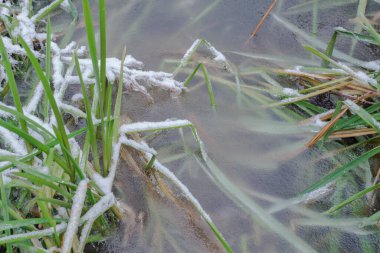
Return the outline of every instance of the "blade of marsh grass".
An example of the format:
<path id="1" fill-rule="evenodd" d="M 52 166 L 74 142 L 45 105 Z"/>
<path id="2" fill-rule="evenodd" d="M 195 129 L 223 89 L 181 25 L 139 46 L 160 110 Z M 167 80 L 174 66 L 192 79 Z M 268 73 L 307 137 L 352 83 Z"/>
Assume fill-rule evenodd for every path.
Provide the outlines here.
<path id="1" fill-rule="evenodd" d="M 184 87 L 187 87 L 188 85 L 194 77 L 196 74 L 201 65 L 202 64 L 198 64 L 194 69 L 194 70 L 187 78 L 184 83 Z"/>
<path id="2" fill-rule="evenodd" d="M 64 1 L 65 0 L 57 0 L 53 2 L 48 6 L 42 9 L 35 15 L 30 19 L 32 19 L 34 23 L 36 23 L 40 21 L 47 15 L 50 13 Z"/>
<path id="3" fill-rule="evenodd" d="M 0 103 L 0 110 L 6 112 L 15 116 L 20 120 L 21 119 L 28 123 L 29 127 L 33 130 L 37 132 L 43 136 L 44 138 L 53 139 L 56 137 L 40 124 L 29 117 L 28 117 L 23 114 L 22 114 L 15 110 Z"/>
<path id="4" fill-rule="evenodd" d="M 343 35 L 352 39 L 355 40 L 359 41 L 376 45 L 379 45 L 378 41 L 376 40 L 371 36 L 361 34 L 353 32 L 340 28 L 336 28 L 335 31 L 335 33 L 338 33 L 339 35 Z"/>
<path id="5" fill-rule="evenodd" d="M 365 16 L 364 14 L 359 14 L 360 19 L 362 20 L 364 24 L 364 28 L 373 38 L 377 43 L 377 45 L 380 45 L 380 35 L 375 29 L 369 21 Z"/>
<path id="6" fill-rule="evenodd" d="M 107 55 L 106 50 L 106 42 L 107 44 L 106 35 L 106 9 L 105 0 L 99 0 L 99 7 L 100 27 L 100 74 L 101 90 L 101 94 L 105 94 L 106 90 L 106 59 Z M 103 98 L 101 98 L 102 101 L 106 100 Z"/>
<path id="7" fill-rule="evenodd" d="M 333 60 L 325 54 L 317 50 L 310 46 L 307 45 L 303 47 L 308 51 L 321 58 L 321 59 L 326 61 L 341 69 L 346 72 L 346 73 L 362 83 L 366 85 L 369 85 L 370 81 L 366 79 L 368 79 L 368 77 L 366 78 L 364 78 L 356 73 L 351 69 L 348 67 Z M 376 84 L 371 83 L 372 86 L 375 86 Z M 378 83 L 377 86 L 379 86 Z"/>
<path id="8" fill-rule="evenodd" d="M 343 82 L 332 86 L 328 87 L 324 89 L 319 90 L 302 96 L 289 98 L 282 101 L 277 102 L 272 104 L 270 104 L 266 107 L 272 108 L 275 107 L 288 105 L 293 103 L 305 100 L 318 95 L 323 94 L 327 92 L 341 88 L 349 84 L 347 83 L 349 82 Z M 335 79 L 334 81 L 330 82 L 332 84 L 336 83 Z"/>
<path id="9" fill-rule="evenodd" d="M 43 186 L 41 185 L 46 186 L 54 190 L 60 194 L 64 197 L 68 199 L 71 199 L 73 195 L 68 192 L 52 182 L 43 178 L 44 177 L 39 177 L 35 175 L 25 172 L 14 172 L 13 174 L 18 176 L 29 180 L 35 184 L 38 185 Z"/>
<path id="10" fill-rule="evenodd" d="M 326 49 L 325 54 L 330 58 L 332 57 L 336 42 L 338 34 L 338 33 L 339 32 L 335 31 Z M 321 67 L 329 67 L 329 61 L 328 61 L 325 59 L 323 59 Z"/>
<path id="11" fill-rule="evenodd" d="M 359 0 L 358 2 L 357 13 L 357 17 L 360 17 L 365 15 L 366 10 L 368 1 L 366 0 Z M 354 27 L 354 32 L 357 33 L 361 33 L 363 29 L 362 25 L 360 23 L 356 23 Z M 354 40 L 352 40 L 351 48 L 349 52 L 351 56 L 354 52 L 356 46 L 358 42 L 355 38 Z"/>
<path id="12" fill-rule="evenodd" d="M 46 47 L 45 66 L 46 76 L 48 80 L 51 80 L 51 23 L 50 16 L 48 17 L 47 30 L 47 36 Z M 45 103 L 44 104 L 44 118 L 45 122 L 47 122 L 49 117 L 49 105 L 47 96 L 44 96 Z"/>
<path id="13" fill-rule="evenodd" d="M 173 73 L 174 78 L 179 72 L 179 71 L 187 65 L 191 59 L 193 55 L 197 50 L 200 45 L 204 43 L 204 40 L 202 39 L 197 39 L 192 45 L 188 51 L 186 53 L 182 59 L 180 63 L 177 67 Z"/>
<path id="14" fill-rule="evenodd" d="M 332 207 L 324 213 L 330 214 L 340 209 L 358 199 L 364 196 L 368 193 L 380 188 L 380 184 L 376 184 L 361 191 L 355 194 L 346 200 Z"/>
<path id="15" fill-rule="evenodd" d="M 312 10 L 314 2 L 316 2 L 316 0 L 311 0 L 309 1 L 304 1 L 292 6 L 286 10 L 283 14 L 286 15 L 298 15 L 306 12 L 310 12 Z M 338 7 L 347 5 L 355 3 L 357 3 L 357 0 L 344 0 L 340 1 L 339 0 L 335 1 L 319 1 L 320 3 L 318 7 L 320 11 L 328 9 L 332 9 Z"/>
<path id="16" fill-rule="evenodd" d="M 40 150 L 36 150 L 18 159 L 16 160 L 20 162 L 25 162 L 30 160 L 44 151 Z M 87 127 L 83 127 L 85 128 L 80 129 L 69 134 L 68 136 L 69 140 L 70 138 L 74 138 L 88 131 Z M 59 144 L 58 140 L 56 139 L 55 139 L 46 144 L 46 145 L 49 150 L 53 147 Z M 13 165 L 11 162 L 10 164 L 0 167 L 0 172 L 2 172 L 7 169 L 11 168 Z"/>
<path id="17" fill-rule="evenodd" d="M 0 231 L 4 231 L 5 230 L 21 228 L 26 227 L 30 227 L 30 225 L 34 225 L 46 223 L 49 221 L 45 218 L 29 218 L 27 219 L 17 220 L 13 220 L 5 222 L 1 222 L 0 225 Z M 55 219 L 55 222 L 60 222 L 64 221 L 64 219 Z"/>
<path id="18" fill-rule="evenodd" d="M 0 245 L 3 244 L 8 243 L 12 244 L 18 242 L 29 240 L 35 238 L 41 238 L 46 236 L 50 236 L 54 233 L 54 229 L 53 228 L 49 228 L 47 229 L 41 230 L 24 233 L 20 234 L 16 234 L 4 237 L 0 237 Z M 62 224 L 57 225 L 56 233 L 60 234 L 66 230 L 67 224 L 63 222 Z"/>
<path id="19" fill-rule="evenodd" d="M 60 206 L 58 207 L 63 207 L 69 209 L 70 209 L 72 204 L 66 201 L 58 200 L 59 199 L 47 198 L 38 198 L 35 200 L 40 201 L 41 201 L 49 203 L 53 205 Z"/>
<path id="20" fill-rule="evenodd" d="M 332 182 L 343 175 L 347 172 L 357 167 L 362 163 L 367 161 L 370 158 L 379 153 L 380 153 L 380 146 L 377 147 L 367 152 L 366 152 L 352 161 L 338 168 L 331 172 L 320 180 L 300 193 L 303 195 L 309 193 L 322 187 L 327 185 L 327 184 Z"/>
<path id="21" fill-rule="evenodd" d="M 113 121 L 111 120 L 112 102 L 112 94 L 114 83 L 108 83 L 108 85 L 106 88 L 107 92 L 106 93 L 106 109 L 105 107 L 106 112 L 107 122 L 105 125 L 105 132 L 103 136 L 103 172 L 104 176 L 108 176 L 109 167 L 111 163 L 112 157 L 112 150 L 113 138 L 112 140 L 113 134 L 112 135 L 113 125 Z"/>
<path id="22" fill-rule="evenodd" d="M 303 31 L 287 20 L 275 14 L 272 14 L 272 16 L 277 22 L 279 24 L 283 26 L 305 40 L 310 44 L 317 48 L 321 50 L 325 50 L 327 48 L 327 44 Z M 342 59 L 348 62 L 358 66 L 365 66 L 365 62 L 362 61 L 352 57 L 338 50 L 334 50 L 334 56 L 340 59 Z"/>
<path id="23" fill-rule="evenodd" d="M 1 126 L 12 132 L 16 134 L 26 141 L 27 142 L 34 146 L 41 151 L 47 154 L 49 154 L 50 148 L 41 142 L 22 130 L 15 126 L 7 122 L 0 119 L 0 126 Z M 68 166 L 59 156 L 55 156 L 55 161 L 70 175 L 71 170 L 66 166 Z M 26 160 L 26 156 L 30 159 L 34 157 L 38 152 L 34 153 L 33 151 L 34 155 L 28 155 L 19 159 Z M 10 165 L 7 165 L 0 169 L 0 171 L 5 168 L 9 168 Z M 60 147 L 64 150 L 64 145 Z"/>
<path id="24" fill-rule="evenodd" d="M 55 99 L 48 80 L 43 72 L 43 71 L 38 61 L 22 37 L 18 37 L 19 40 L 21 44 L 25 50 L 37 74 L 40 79 L 43 86 L 44 86 L 45 94 L 48 98 L 51 107 L 53 111 L 54 115 L 56 119 L 59 132 L 62 137 L 62 141 L 60 144 L 62 148 L 66 148 L 69 152 L 71 155 L 70 146 L 68 140 L 62 115 L 59 109 Z M 70 161 L 67 159 L 67 164 L 70 170 L 72 170 L 72 166 Z"/>
<path id="25" fill-rule="evenodd" d="M 210 104 L 215 110 L 216 105 L 215 100 L 213 89 L 211 84 L 207 70 L 204 64 L 202 63 L 201 62 L 201 67 L 204 77 L 207 87 L 209 95 L 210 100 Z"/>
<path id="26" fill-rule="evenodd" d="M 1 193 L 2 211 L 2 217 L 5 223 L 9 222 L 8 203 L 8 195 L 7 197 L 4 181 L 3 179 L 4 177 L 2 173 L 0 175 L 0 189 Z M 12 253 L 13 249 L 11 244 L 6 244 L 6 252 L 8 253 Z M 10 229 L 6 229 L 5 232 L 6 236 L 10 236 L 11 232 Z"/>
<path id="27" fill-rule="evenodd" d="M 374 128 L 379 134 L 380 132 L 380 124 L 376 119 L 372 117 L 370 113 L 369 113 L 365 110 L 350 100 L 347 100 L 343 102 L 348 106 L 352 113 L 353 113 L 359 116 L 365 122 L 370 126 Z"/>
<path id="28" fill-rule="evenodd" d="M 42 215 L 41 216 L 42 218 L 46 218 L 48 224 L 50 227 L 54 228 L 54 231 L 53 236 L 56 244 L 59 246 L 61 245 L 61 242 L 56 231 L 56 223 L 52 216 L 48 207 L 47 203 L 42 201 L 37 201 L 37 204 L 40 209 Z M 40 192 L 40 194 L 44 195 L 45 193 L 42 188 Z"/>
<path id="29" fill-rule="evenodd" d="M 16 109 L 20 114 L 24 115 L 23 109 L 16 82 L 14 77 L 13 72 L 12 66 L 9 60 L 7 51 L 6 51 L 2 38 L 0 38 L 0 51 L 2 58 L 2 63 L 6 71 L 7 79 L 8 77 L 8 82 L 13 98 L 14 104 L 16 108 Z M 28 133 L 28 128 L 26 123 L 24 119 L 19 119 L 20 125 L 22 130 Z M 31 146 L 27 143 L 27 149 L 29 153 L 32 150 Z"/>
<path id="30" fill-rule="evenodd" d="M 204 165 L 199 159 L 195 157 L 198 163 L 205 172 L 216 185 L 233 201 L 243 210 L 250 214 L 256 220 L 265 225 L 265 228 L 269 229 L 285 240 L 291 245 L 302 252 L 317 253 L 314 249 L 295 234 L 288 229 L 281 223 L 274 218 L 265 210 L 260 207 L 256 202 L 237 187 L 227 177 L 217 166 L 211 159 L 207 158 Z"/>
<path id="31" fill-rule="evenodd" d="M 341 117 L 347 112 L 348 108 L 345 108 L 337 115 L 316 134 L 306 145 L 306 147 L 311 147 L 326 134 Z"/>
<path id="32" fill-rule="evenodd" d="M 95 169 L 99 174 L 101 170 L 99 157 L 98 150 L 97 141 L 94 124 L 93 123 L 92 112 L 86 88 L 83 79 L 80 67 L 78 58 L 76 53 L 75 51 L 74 56 L 77 73 L 78 76 L 80 81 L 85 108 L 87 117 L 86 116 L 87 126 L 89 131 L 89 135 L 91 146 L 93 148 L 91 148 L 94 160 L 95 165 Z"/>
<path id="33" fill-rule="evenodd" d="M 99 112 L 99 118 L 103 120 L 103 100 L 98 96 L 102 94 L 103 90 L 101 86 L 101 82 L 99 74 L 99 68 L 98 63 L 97 50 L 93 23 L 90 5 L 88 0 L 83 0 L 82 3 L 83 7 L 83 11 L 85 22 L 87 38 L 90 55 L 93 67 L 95 77 L 96 85 L 96 91 L 94 92 L 92 108 L 95 114 Z"/>
<path id="34" fill-rule="evenodd" d="M 208 6 L 204 8 L 203 9 L 196 17 L 192 18 L 191 22 L 187 23 L 181 30 L 181 31 L 187 28 L 192 26 L 198 22 L 204 17 L 206 16 L 218 6 L 224 0 L 216 0 Z"/>
<path id="35" fill-rule="evenodd" d="M 117 94 L 115 102 L 114 111 L 114 115 L 113 134 L 113 142 L 117 142 L 117 139 L 119 135 L 120 116 L 122 100 L 122 94 L 124 78 L 124 65 L 126 57 L 126 47 L 124 47 L 120 66 L 120 77 L 119 75 Z"/>

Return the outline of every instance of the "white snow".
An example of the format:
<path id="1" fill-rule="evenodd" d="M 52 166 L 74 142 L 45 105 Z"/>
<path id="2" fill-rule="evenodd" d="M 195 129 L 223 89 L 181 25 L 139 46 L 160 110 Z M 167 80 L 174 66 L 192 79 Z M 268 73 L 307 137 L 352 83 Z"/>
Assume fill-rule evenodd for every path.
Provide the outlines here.
<path id="1" fill-rule="evenodd" d="M 354 71 L 346 65 L 340 62 L 338 62 L 338 66 L 356 79 L 360 81 L 365 84 L 369 84 L 373 86 L 375 86 L 377 85 L 377 81 L 374 79 L 370 77 L 365 73 L 361 71 L 356 72 Z"/>
<path id="2" fill-rule="evenodd" d="M 141 122 L 126 124 L 122 126 L 121 125 L 120 132 L 123 133 L 128 133 L 139 132 L 157 130 L 162 130 L 166 129 L 182 127 L 187 126 L 192 126 L 191 122 L 187 120 L 177 120 L 173 121 L 153 122 Z"/>
<path id="3" fill-rule="evenodd" d="M 361 66 L 364 68 L 375 71 L 380 71 L 380 60 L 377 60 L 373 61 L 366 62 Z"/>
<path id="4" fill-rule="evenodd" d="M 87 189 L 88 179 L 86 179 L 81 181 L 78 185 L 76 192 L 73 198 L 73 204 L 71 208 L 70 217 L 65 234 L 64 233 L 64 238 L 61 249 L 61 253 L 70 253 L 72 248 L 73 240 L 78 230 L 78 227 L 80 222 L 80 218 L 84 203 L 86 197 L 86 193 Z"/>
<path id="5" fill-rule="evenodd" d="M 77 102 L 83 100 L 83 94 L 81 93 L 77 93 L 73 95 L 71 99 L 72 102 Z"/>
<path id="6" fill-rule="evenodd" d="M 104 196 L 82 216 L 81 220 L 81 224 L 82 224 L 87 221 L 96 219 L 105 212 L 116 203 L 116 199 L 114 195 L 111 193 L 109 193 Z"/>
<path id="7" fill-rule="evenodd" d="M 299 91 L 291 88 L 283 88 L 282 91 L 283 94 L 287 96 L 292 97 L 300 96 L 302 95 L 298 92 Z"/>
<path id="8" fill-rule="evenodd" d="M 192 55 L 199 45 L 200 45 L 201 41 L 200 39 L 196 39 L 190 47 L 185 53 L 181 61 L 181 65 L 186 65 Z"/>

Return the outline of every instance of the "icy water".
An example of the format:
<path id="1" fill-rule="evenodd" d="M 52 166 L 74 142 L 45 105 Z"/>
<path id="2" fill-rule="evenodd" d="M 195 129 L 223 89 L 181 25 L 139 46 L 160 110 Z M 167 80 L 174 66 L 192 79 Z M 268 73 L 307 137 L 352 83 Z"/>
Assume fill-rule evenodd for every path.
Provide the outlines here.
<path id="1" fill-rule="evenodd" d="M 238 68 L 242 73 L 238 80 L 242 86 L 239 91 L 236 84 L 236 77 L 210 62 L 206 64 L 216 96 L 216 110 L 210 108 L 208 90 L 200 76 L 190 83 L 188 92 L 175 99 L 159 92 L 153 96 L 155 103 L 151 104 L 144 96 L 136 94 L 127 96 L 124 111 L 135 121 L 161 121 L 169 118 L 188 119 L 193 122 L 206 146 L 210 160 L 208 165 L 201 161 L 197 147 L 189 129 L 167 131 L 146 137 L 148 143 L 159 152 L 158 159 L 181 179 L 199 201 L 236 252 L 375 252 L 378 245 L 373 232 L 359 229 L 351 220 L 335 222 L 326 219 L 318 213 L 336 196 L 326 191 L 328 201 L 317 199 L 297 204 L 295 197 L 303 190 L 340 163 L 347 162 L 350 157 L 333 157 L 326 155 L 328 148 L 339 148 L 330 143 L 325 150 L 305 150 L 305 145 L 316 129 L 299 125 L 289 112 L 279 110 L 275 112 L 264 108 L 263 104 L 276 98 L 253 90 L 264 82 L 274 82 L 273 78 L 259 71 L 269 67 L 292 67 L 305 64 L 318 65 L 318 61 L 303 50 L 302 44 L 310 44 L 309 38 L 327 42 L 334 27 L 341 26 L 352 28 L 356 25 L 347 21 L 355 17 L 356 1 L 314 1 L 321 6 L 313 5 L 313 1 L 279 1 L 271 16 L 265 22 L 255 38 L 247 42 L 248 37 L 272 1 L 246 0 L 142 0 L 108 0 L 108 52 L 113 56 L 119 56 L 125 44 L 129 53 L 145 63 L 146 69 L 172 72 L 185 52 L 197 38 L 204 38 L 225 54 L 235 72 Z M 121 166 L 118 178 L 117 193 L 130 209 L 130 216 L 111 241 L 108 248 L 118 252 L 224 252 L 212 232 L 189 206 L 166 200 L 147 184 L 136 170 Z M 352 50 L 354 57 L 370 60 L 377 56 L 368 48 L 362 46 L 360 50 Z M 352 45 L 350 40 L 343 39 L 338 42 L 338 48 L 349 54 Z M 183 81 L 195 65 L 189 65 L 188 69 L 178 74 L 175 79 Z M 376 5 L 372 4 L 372 12 L 376 12 Z M 330 6 L 334 2 L 339 6 Z"/>

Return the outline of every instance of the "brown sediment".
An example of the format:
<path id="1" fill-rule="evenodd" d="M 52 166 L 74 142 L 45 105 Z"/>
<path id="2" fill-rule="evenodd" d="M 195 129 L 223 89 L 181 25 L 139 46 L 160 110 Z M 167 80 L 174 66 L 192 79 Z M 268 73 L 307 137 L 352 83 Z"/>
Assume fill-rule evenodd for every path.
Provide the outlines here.
<path id="1" fill-rule="evenodd" d="M 149 173 L 143 169 L 148 162 L 144 154 L 131 148 L 122 146 L 120 153 L 121 160 L 119 166 L 118 174 L 115 181 L 115 188 L 121 192 L 127 200 L 125 204 L 128 211 L 125 217 L 119 233 L 122 237 L 119 243 L 123 250 L 126 249 L 137 240 L 143 240 L 144 233 L 149 232 L 145 230 L 148 222 L 154 222 L 153 216 L 155 211 L 149 207 L 149 199 L 156 200 L 166 208 L 180 217 L 187 225 L 182 224 L 184 231 L 188 231 L 193 238 L 189 238 L 189 240 L 195 240 L 200 243 L 196 246 L 203 248 L 209 252 L 225 252 L 211 230 L 201 217 L 199 213 L 193 205 L 185 198 L 180 197 L 180 192 L 166 178 L 153 168 Z M 154 226 L 153 237 L 155 243 L 164 243 L 165 236 L 160 234 L 160 228 Z M 139 136 L 135 133 L 132 138 L 139 140 Z M 123 196 L 118 197 L 123 198 Z"/>

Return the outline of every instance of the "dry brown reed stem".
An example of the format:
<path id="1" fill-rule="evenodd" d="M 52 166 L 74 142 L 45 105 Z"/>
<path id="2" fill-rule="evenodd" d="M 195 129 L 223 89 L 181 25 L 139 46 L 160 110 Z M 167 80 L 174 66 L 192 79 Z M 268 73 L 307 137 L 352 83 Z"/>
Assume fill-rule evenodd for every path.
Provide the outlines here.
<path id="1" fill-rule="evenodd" d="M 377 132 L 375 129 L 371 128 L 362 128 L 362 129 L 344 130 L 333 132 L 329 137 L 329 139 L 335 139 L 346 138 L 364 136 L 374 134 L 378 133 Z"/>
<path id="2" fill-rule="evenodd" d="M 306 145 L 309 149 L 312 146 L 325 135 L 332 126 L 346 113 L 349 108 L 347 106 L 343 106 L 342 109 L 342 111 L 333 119 L 322 128 Z M 358 103 L 360 101 L 374 96 L 374 94 L 367 93 L 357 98 L 354 102 L 354 103 Z"/>
<path id="3" fill-rule="evenodd" d="M 254 37 L 255 37 L 258 32 L 260 29 L 265 20 L 268 16 L 275 6 L 278 0 L 273 0 L 271 4 L 268 9 L 264 15 L 260 20 L 258 24 L 255 29 L 253 29 L 250 36 L 247 41 L 247 43 Z"/>
<path id="4" fill-rule="evenodd" d="M 306 145 L 306 147 L 310 148 L 311 147 L 326 134 L 331 127 L 347 112 L 348 108 L 345 108 L 333 119 L 320 130 Z"/>
<path id="5" fill-rule="evenodd" d="M 308 99 L 312 97 L 326 93 L 330 91 L 339 89 L 344 87 L 350 83 L 348 82 L 343 82 L 336 85 L 335 85 L 313 92 L 297 97 L 293 97 L 293 98 L 277 102 L 263 107 L 266 108 L 271 108 L 279 106 L 283 106 L 291 104 Z"/>

